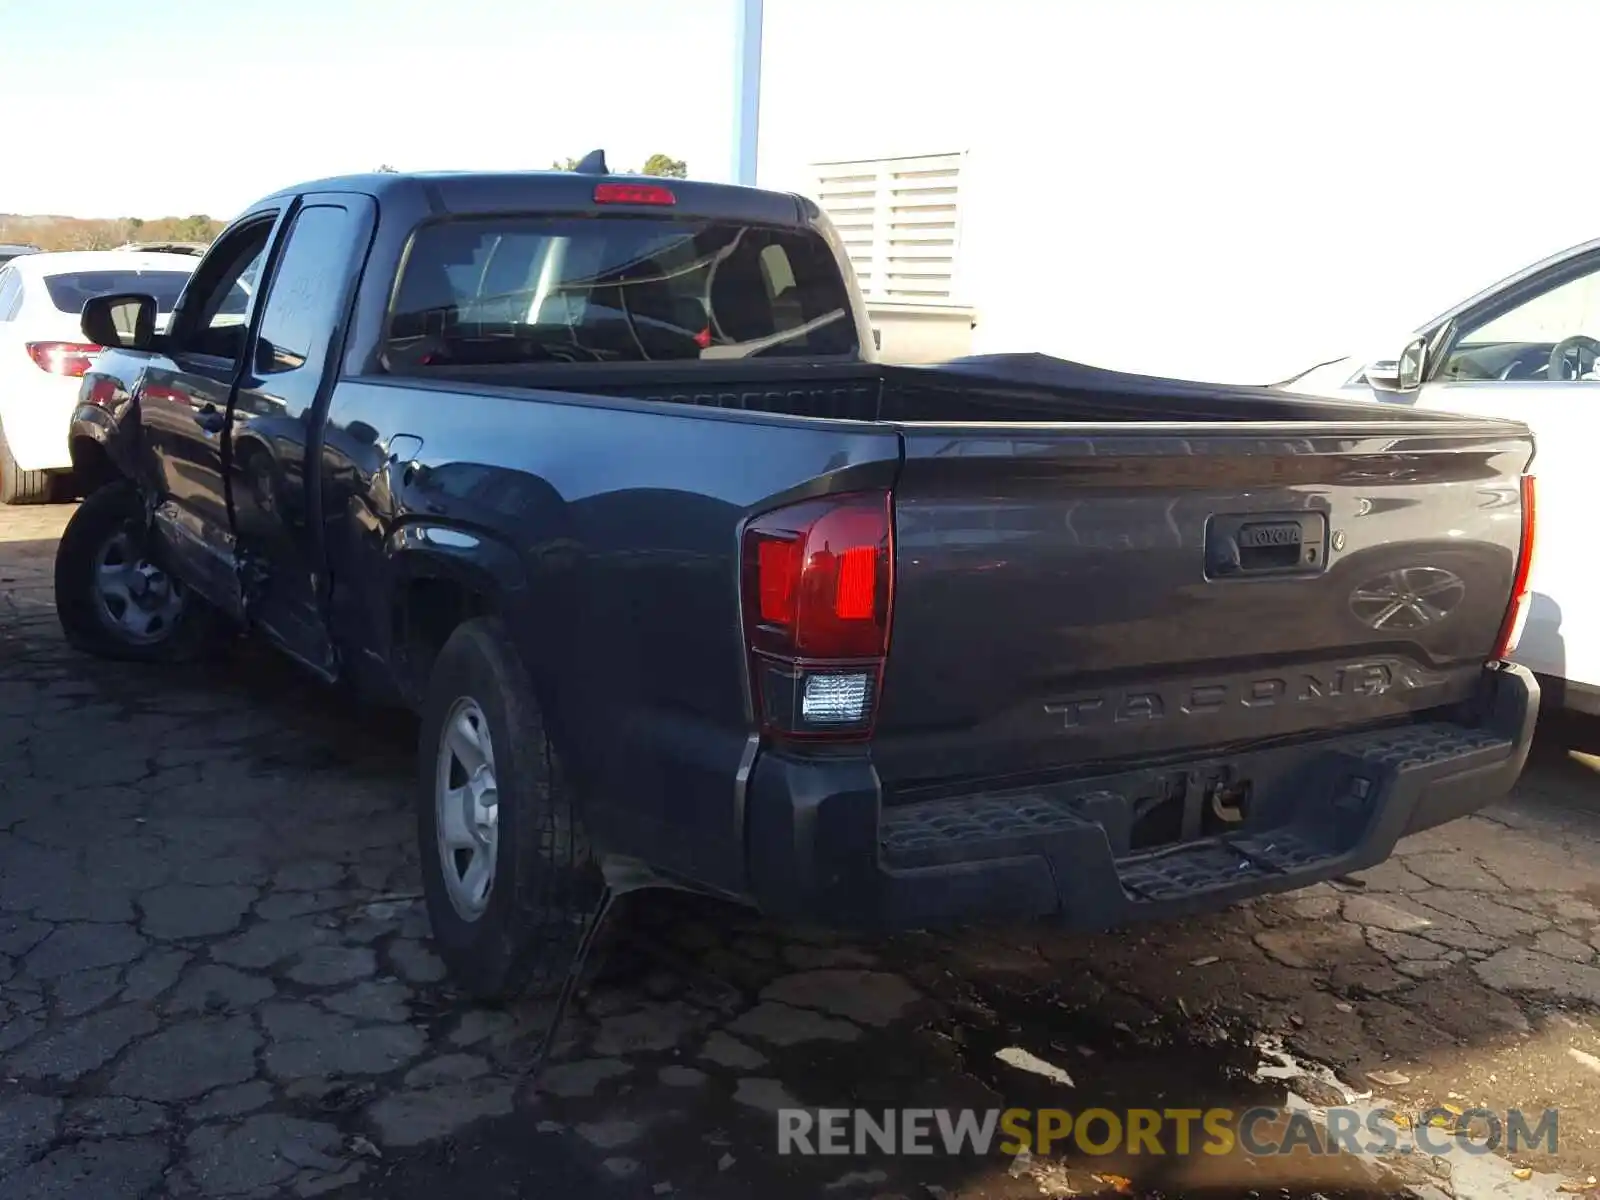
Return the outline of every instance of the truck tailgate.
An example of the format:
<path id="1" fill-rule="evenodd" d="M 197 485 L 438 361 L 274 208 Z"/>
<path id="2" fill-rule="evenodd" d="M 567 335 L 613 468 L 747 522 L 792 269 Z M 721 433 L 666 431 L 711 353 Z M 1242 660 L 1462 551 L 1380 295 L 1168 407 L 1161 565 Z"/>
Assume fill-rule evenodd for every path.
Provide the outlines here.
<path id="1" fill-rule="evenodd" d="M 1006 779 L 1166 756 L 1379 722 L 1463 701 L 1474 692 L 1507 610 L 1520 542 L 1520 478 L 1532 458 L 1532 438 L 1517 424 L 1445 418 L 1434 421 L 1194 422 L 1138 425 L 998 424 L 901 425 L 906 460 L 895 492 L 895 595 L 891 639 L 873 754 L 891 802 L 930 781 Z"/>

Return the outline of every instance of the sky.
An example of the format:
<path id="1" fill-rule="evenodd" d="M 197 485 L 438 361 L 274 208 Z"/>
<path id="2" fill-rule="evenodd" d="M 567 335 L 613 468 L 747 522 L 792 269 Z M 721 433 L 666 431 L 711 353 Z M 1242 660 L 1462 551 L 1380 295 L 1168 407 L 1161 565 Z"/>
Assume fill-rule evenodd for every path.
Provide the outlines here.
<path id="1" fill-rule="evenodd" d="M 967 150 L 960 272 L 982 350 L 1041 350 L 1111 366 L 1204 378 L 1266 381 L 1345 353 L 1386 353 L 1422 320 L 1530 261 L 1600 234 L 1600 148 L 1590 144 L 1600 7 L 1591 0 L 766 0 L 760 175 L 762 184 L 809 191 L 811 161 Z M 730 159 L 735 0 L 154 0 L 75 3 L 70 37 L 36 0 L 0 0 L 0 129 L 46 114 L 70 151 L 0 158 L 0 210 L 94 216 L 226 215 L 293 181 L 390 164 L 402 169 L 535 167 L 603 145 L 615 167 L 635 166 L 657 150 L 686 160 L 695 177 L 726 179 Z"/>
<path id="2" fill-rule="evenodd" d="M 48 114 L 49 127 L 68 132 L 69 152 L 0 159 L 0 211 L 91 216 L 233 215 L 255 199 L 297 181 L 391 165 L 401 169 L 530 169 L 603 146 L 613 167 L 635 167 L 658 151 L 725 174 L 729 157 L 734 29 L 730 0 L 143 0 L 80 0 L 55 14 L 37 0 L 0 0 L 0 129 L 33 114 Z"/>

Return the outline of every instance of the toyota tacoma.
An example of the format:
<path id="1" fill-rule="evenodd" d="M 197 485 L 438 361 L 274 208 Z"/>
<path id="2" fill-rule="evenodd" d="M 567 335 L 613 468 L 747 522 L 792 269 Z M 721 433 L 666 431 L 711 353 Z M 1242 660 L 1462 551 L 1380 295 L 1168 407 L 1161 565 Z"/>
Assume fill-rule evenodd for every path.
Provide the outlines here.
<path id="1" fill-rule="evenodd" d="M 420 715 L 415 802 L 426 902 L 437 946 L 463 988 L 493 998 L 566 972 L 618 887 L 668 885 L 742 901 L 776 917 L 876 930 L 989 920 L 1049 920 L 1084 929 L 1184 914 L 1374 866 L 1405 836 L 1499 799 L 1519 776 L 1539 698 L 1530 673 L 1506 662 L 1525 616 L 1534 530 L 1533 441 L 1522 424 L 1120 374 L 1023 353 L 915 367 L 880 364 L 843 243 L 813 201 L 767 190 L 612 175 L 595 154 L 573 172 L 356 176 L 294 186 L 253 204 L 210 246 L 162 330 L 149 296 L 101 295 L 83 308 L 84 339 L 106 348 L 83 378 L 69 449 L 89 493 L 61 538 L 54 582 L 64 633 L 85 652 L 154 663 L 193 656 L 242 631 L 261 635 L 314 675 Z M 251 285 L 243 319 L 226 302 L 241 280 Z"/>

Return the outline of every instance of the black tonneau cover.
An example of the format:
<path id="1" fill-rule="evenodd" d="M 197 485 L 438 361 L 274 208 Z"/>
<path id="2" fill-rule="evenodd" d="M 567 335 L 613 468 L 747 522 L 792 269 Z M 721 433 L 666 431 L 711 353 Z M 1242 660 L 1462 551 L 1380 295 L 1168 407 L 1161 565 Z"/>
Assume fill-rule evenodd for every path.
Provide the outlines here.
<path id="1" fill-rule="evenodd" d="M 970 356 L 928 366 L 887 367 L 887 382 L 906 387 L 946 389 L 959 386 L 980 407 L 985 399 L 1013 410 L 1022 404 L 1038 408 L 1039 420 L 1142 420 L 1359 421 L 1365 423 L 1456 423 L 1464 420 L 1522 430 L 1520 423 L 1491 421 L 1416 410 L 1408 406 L 1303 396 L 1265 386 L 1231 385 L 1142 375 L 1100 368 L 1036 352 Z M 974 411 L 965 419 L 983 419 Z"/>

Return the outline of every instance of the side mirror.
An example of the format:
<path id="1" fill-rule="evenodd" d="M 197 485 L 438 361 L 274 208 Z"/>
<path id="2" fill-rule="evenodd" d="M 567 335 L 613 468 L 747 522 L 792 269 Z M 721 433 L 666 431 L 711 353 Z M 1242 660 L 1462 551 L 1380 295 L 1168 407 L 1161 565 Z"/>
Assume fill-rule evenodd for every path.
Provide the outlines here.
<path id="1" fill-rule="evenodd" d="M 1406 393 L 1416 390 L 1421 384 L 1425 362 L 1426 340 L 1418 337 L 1407 345 L 1397 360 L 1380 360 L 1369 365 L 1364 375 L 1369 385 L 1376 391 L 1391 393 Z"/>
<path id="2" fill-rule="evenodd" d="M 86 302 L 81 312 L 80 327 L 86 339 L 94 344 L 110 348 L 147 349 L 154 343 L 156 329 L 157 301 L 150 295 L 128 293 L 97 296 Z"/>

